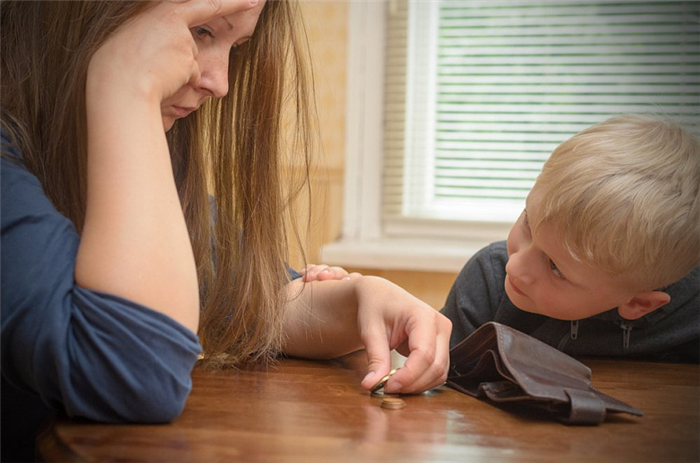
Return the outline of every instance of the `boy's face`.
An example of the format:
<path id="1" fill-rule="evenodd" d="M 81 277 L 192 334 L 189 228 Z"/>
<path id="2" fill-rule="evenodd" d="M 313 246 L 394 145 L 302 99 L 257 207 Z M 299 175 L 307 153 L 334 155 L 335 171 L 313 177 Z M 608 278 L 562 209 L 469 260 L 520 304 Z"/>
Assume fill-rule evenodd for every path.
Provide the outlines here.
<path id="1" fill-rule="evenodd" d="M 533 233 L 529 226 L 528 218 L 537 217 L 541 192 L 533 190 L 528 197 L 525 210 L 511 229 L 507 242 L 509 260 L 506 269 L 505 291 L 512 302 L 522 310 L 564 320 L 576 320 L 589 317 L 617 307 L 634 297 L 636 292 L 625 290 L 621 282 L 610 275 L 585 263 L 577 262 L 566 250 L 563 239 L 552 225 L 544 223 L 538 227 L 537 233 Z"/>

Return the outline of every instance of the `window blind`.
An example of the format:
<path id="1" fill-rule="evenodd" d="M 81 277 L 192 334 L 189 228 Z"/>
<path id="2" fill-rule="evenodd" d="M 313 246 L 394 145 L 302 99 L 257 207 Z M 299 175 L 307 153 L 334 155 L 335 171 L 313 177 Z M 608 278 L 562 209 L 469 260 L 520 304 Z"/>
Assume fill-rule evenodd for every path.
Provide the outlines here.
<path id="1" fill-rule="evenodd" d="M 389 3 L 386 64 L 383 210 L 385 223 L 409 218 L 482 221 L 512 221 L 517 217 L 544 161 L 558 144 L 586 127 L 620 113 L 651 113 L 672 117 L 700 136 L 700 1 L 555 0 L 534 2 L 509 0 L 457 1 L 395 0 Z"/>

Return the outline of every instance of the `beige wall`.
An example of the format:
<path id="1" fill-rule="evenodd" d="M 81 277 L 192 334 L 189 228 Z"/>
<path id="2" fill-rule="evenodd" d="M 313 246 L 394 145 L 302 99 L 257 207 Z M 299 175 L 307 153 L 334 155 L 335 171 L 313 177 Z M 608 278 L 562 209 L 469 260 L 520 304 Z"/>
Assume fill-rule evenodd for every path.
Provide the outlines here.
<path id="1" fill-rule="evenodd" d="M 306 240 L 309 244 L 307 251 L 307 261 L 317 263 L 322 244 L 335 240 L 339 235 L 342 223 L 343 189 L 343 169 L 345 149 L 345 113 L 347 70 L 347 40 L 348 0 L 310 0 L 303 3 L 304 14 L 313 60 L 321 139 L 322 155 L 318 162 L 319 168 L 312 173 L 312 204 L 311 227 Z M 382 276 L 402 286 L 437 309 L 441 308 L 456 274 L 448 273 L 433 273 L 368 269 L 348 269 L 363 273 Z M 295 253 L 292 260 L 293 265 L 300 266 L 301 257 Z"/>

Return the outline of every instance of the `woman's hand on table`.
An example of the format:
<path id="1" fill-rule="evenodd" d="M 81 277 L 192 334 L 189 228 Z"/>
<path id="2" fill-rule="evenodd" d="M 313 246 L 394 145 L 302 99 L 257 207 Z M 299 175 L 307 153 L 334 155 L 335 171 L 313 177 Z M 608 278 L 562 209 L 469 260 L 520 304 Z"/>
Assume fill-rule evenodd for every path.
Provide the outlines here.
<path id="1" fill-rule="evenodd" d="M 338 279 L 305 282 L 300 278 L 293 281 L 287 286 L 289 300 L 285 309 L 284 327 L 286 336 L 282 352 L 291 356 L 313 359 L 333 359 L 364 348 L 368 359 L 368 372 L 360 384 L 363 388 L 369 390 L 391 370 L 391 351 L 395 349 L 407 358 L 402 368 L 391 377 L 384 387 L 387 392 L 419 393 L 445 383 L 449 366 L 449 341 L 453 324 L 445 316 L 398 286 L 380 277 L 349 274 Z M 342 272 L 333 275 L 342 276 Z"/>
<path id="2" fill-rule="evenodd" d="M 395 350 L 406 357 L 405 364 L 385 383 L 384 390 L 390 393 L 419 393 L 441 385 L 446 381 L 449 365 L 449 342 L 452 326 L 451 321 L 437 311 L 402 288 L 384 279 L 376 277 L 363 277 L 358 283 L 358 306 L 357 319 L 358 329 L 368 357 L 368 373 L 362 381 L 362 388 L 369 389 L 391 370 L 391 350 Z"/>

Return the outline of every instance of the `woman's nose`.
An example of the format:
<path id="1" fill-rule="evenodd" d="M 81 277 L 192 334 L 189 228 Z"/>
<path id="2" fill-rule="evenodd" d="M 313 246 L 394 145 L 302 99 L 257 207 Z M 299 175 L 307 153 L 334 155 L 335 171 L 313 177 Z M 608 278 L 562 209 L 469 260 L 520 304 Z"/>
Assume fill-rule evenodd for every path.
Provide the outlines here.
<path id="1" fill-rule="evenodd" d="M 198 58 L 201 76 L 198 87 L 202 91 L 210 95 L 215 98 L 223 98 L 228 93 L 229 83 L 228 67 L 229 65 L 229 55 L 228 50 L 226 52 L 222 51 L 215 53 L 200 54 Z"/>

